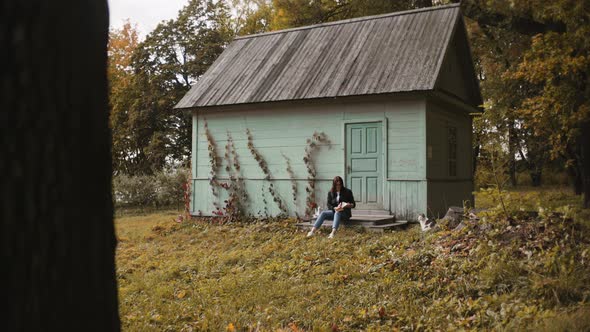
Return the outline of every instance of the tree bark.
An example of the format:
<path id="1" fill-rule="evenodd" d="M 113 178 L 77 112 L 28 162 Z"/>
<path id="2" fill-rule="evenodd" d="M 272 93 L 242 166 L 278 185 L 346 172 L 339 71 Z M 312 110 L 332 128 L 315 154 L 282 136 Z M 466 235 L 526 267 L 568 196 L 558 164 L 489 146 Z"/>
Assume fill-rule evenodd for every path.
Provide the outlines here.
<path id="1" fill-rule="evenodd" d="M 508 146 L 509 162 L 508 169 L 510 181 L 512 187 L 517 187 L 516 170 L 516 161 L 515 154 L 516 156 L 517 137 L 513 119 L 508 119 Z"/>
<path id="2" fill-rule="evenodd" d="M 585 122 L 581 127 L 581 137 L 579 144 L 581 160 L 580 161 L 580 170 L 582 186 L 582 190 L 584 195 L 583 200 L 583 204 L 584 208 L 590 208 L 590 122 Z"/>
<path id="3" fill-rule="evenodd" d="M 481 147 L 481 145 L 479 139 L 477 139 L 475 147 L 473 148 L 472 163 L 473 165 L 472 174 L 475 175 L 477 170 L 478 163 Z"/>
<path id="4" fill-rule="evenodd" d="M 111 189 L 111 174 L 110 133 L 108 125 L 107 80 L 106 76 L 108 25 L 108 13 L 106 1 L 57 0 L 53 1 L 4 1 L 0 13 L 0 46 L 3 60 L 0 72 L 0 171 L 3 177 L 0 214 L 0 250 L 6 262 L 2 271 L 4 298 L 8 305 L 3 317 L 2 328 L 7 331 L 118 331 L 119 324 L 114 258 L 116 242 L 114 231 Z"/>
<path id="5" fill-rule="evenodd" d="M 534 187 L 540 187 L 542 183 L 542 169 L 535 167 L 534 169 L 530 169 L 529 172 L 533 188 Z"/>
<path id="6" fill-rule="evenodd" d="M 583 192 L 583 185 L 582 176 L 581 176 L 579 168 L 577 164 L 576 166 L 571 166 L 567 168 L 568 176 L 569 176 L 573 191 L 575 195 L 581 195 Z"/>

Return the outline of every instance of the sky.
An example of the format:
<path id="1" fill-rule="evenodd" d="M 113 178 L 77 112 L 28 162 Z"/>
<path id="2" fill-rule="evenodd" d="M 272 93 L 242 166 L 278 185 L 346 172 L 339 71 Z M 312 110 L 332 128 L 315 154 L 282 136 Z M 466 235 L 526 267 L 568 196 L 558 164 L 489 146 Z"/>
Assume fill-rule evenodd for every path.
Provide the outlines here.
<path id="1" fill-rule="evenodd" d="M 118 28 L 122 26 L 125 19 L 130 19 L 131 22 L 137 24 L 142 39 L 148 33 L 154 29 L 160 21 L 175 18 L 178 12 L 189 0 L 108 0 L 110 13 L 110 28 Z"/>

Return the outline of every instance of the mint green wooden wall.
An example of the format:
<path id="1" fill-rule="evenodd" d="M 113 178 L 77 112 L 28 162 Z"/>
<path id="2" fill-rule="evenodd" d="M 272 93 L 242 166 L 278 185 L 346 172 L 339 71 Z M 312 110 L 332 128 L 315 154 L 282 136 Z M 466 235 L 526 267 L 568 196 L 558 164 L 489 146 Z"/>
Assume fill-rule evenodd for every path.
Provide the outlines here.
<path id="1" fill-rule="evenodd" d="M 193 191 L 192 214 L 211 215 L 214 200 L 209 184 L 210 164 L 204 128 L 205 118 L 217 146 L 217 154 L 222 158 L 224 154 L 228 131 L 232 136 L 236 147 L 241 170 L 249 196 L 249 213 L 260 216 L 266 209 L 271 216 L 280 213 L 267 190 L 268 182 L 247 147 L 246 129 L 250 129 L 254 139 L 254 144 L 268 164 L 274 184 L 283 200 L 287 205 L 290 215 L 303 214 L 306 195 L 307 173 L 303 159 L 306 141 L 316 131 L 325 133 L 331 142 L 331 147 L 322 146 L 314 158 L 317 172 L 316 181 L 316 199 L 319 205 L 325 207 L 326 194 L 330 187 L 332 178 L 337 175 L 344 177 L 345 148 L 344 143 L 344 123 L 382 120 L 384 124 L 386 143 L 383 150 L 386 171 L 384 175 L 384 208 L 403 218 L 415 219 L 416 214 L 426 212 L 426 104 L 425 100 L 388 97 L 361 97 L 353 99 L 326 101 L 315 101 L 303 103 L 280 103 L 236 106 L 195 111 L 193 115 Z M 292 200 L 291 182 L 282 153 L 289 158 L 297 180 L 298 194 L 297 205 Z M 224 161 L 217 175 L 222 181 L 228 177 Z M 218 202 L 222 205 L 226 195 L 225 190 L 220 189 L 221 196 Z M 264 195 L 268 204 L 262 204 Z"/>
<path id="2" fill-rule="evenodd" d="M 429 215 L 440 217 L 444 216 L 449 206 L 463 206 L 463 202 L 467 200 L 473 203 L 472 144 L 472 119 L 468 112 L 460 107 L 445 103 L 428 101 L 426 115 L 427 123 L 427 151 L 428 205 Z M 448 149 L 448 130 L 450 126 L 457 127 L 457 171 L 455 176 L 449 176 Z"/>

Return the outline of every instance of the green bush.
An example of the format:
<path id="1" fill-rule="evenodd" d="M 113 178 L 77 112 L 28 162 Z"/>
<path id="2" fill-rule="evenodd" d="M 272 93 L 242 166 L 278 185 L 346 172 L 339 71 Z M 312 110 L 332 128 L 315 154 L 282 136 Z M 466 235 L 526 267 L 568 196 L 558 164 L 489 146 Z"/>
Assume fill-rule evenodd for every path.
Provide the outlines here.
<path id="1" fill-rule="evenodd" d="M 130 176 L 123 174 L 116 176 L 113 180 L 113 192 L 116 206 L 152 206 L 156 204 L 156 184 L 153 177 L 144 175 L 138 176 Z"/>
<path id="2" fill-rule="evenodd" d="M 164 171 L 151 175 L 128 176 L 124 174 L 118 175 L 113 178 L 113 193 L 116 207 L 146 207 L 171 206 L 175 205 L 179 207 L 183 205 L 184 189 L 184 185 L 190 178 L 190 171 L 186 169 L 179 169 L 171 171 Z"/>
<path id="3" fill-rule="evenodd" d="M 157 193 L 157 204 L 161 206 L 166 206 L 175 205 L 179 207 L 183 205 L 184 193 L 184 186 L 190 179 L 190 170 L 186 169 L 180 169 L 173 172 L 161 172 L 155 175 L 157 186 L 158 184 Z"/>

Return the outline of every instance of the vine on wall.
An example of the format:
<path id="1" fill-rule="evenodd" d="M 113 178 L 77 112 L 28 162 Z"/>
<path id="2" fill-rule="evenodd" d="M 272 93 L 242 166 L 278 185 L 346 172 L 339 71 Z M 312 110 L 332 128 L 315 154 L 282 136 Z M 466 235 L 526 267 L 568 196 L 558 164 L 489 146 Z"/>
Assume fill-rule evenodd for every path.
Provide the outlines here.
<path id="1" fill-rule="evenodd" d="M 279 196 L 275 189 L 274 185 L 271 181 L 271 175 L 270 171 L 266 162 L 258 150 L 254 147 L 252 134 L 248 128 L 246 131 L 248 141 L 247 146 L 255 160 L 257 161 L 265 176 L 265 180 L 269 181 L 268 190 L 272 197 L 274 201 L 277 205 L 282 214 L 286 214 L 287 210 L 282 200 Z"/>
<path id="2" fill-rule="evenodd" d="M 265 193 L 264 182 L 262 185 L 261 198 L 262 196 L 263 210 L 261 214 L 261 211 L 258 211 L 258 215 L 262 215 L 264 219 L 268 218 L 269 216 L 269 214 L 267 206 L 267 201 Z"/>
<path id="3" fill-rule="evenodd" d="M 285 159 L 286 165 L 286 169 L 290 179 L 291 183 L 291 188 L 293 200 L 295 206 L 295 210 L 297 210 L 297 196 L 298 192 L 297 183 L 294 172 L 292 168 L 291 162 L 289 158 L 283 153 L 282 154 L 283 158 Z M 297 212 L 295 212 L 297 216 L 298 216 Z"/>
<path id="4" fill-rule="evenodd" d="M 225 157 L 227 164 L 225 168 L 229 176 L 229 183 L 221 183 L 218 178 L 218 173 L 222 160 L 217 154 L 216 144 L 205 119 L 204 123 L 205 133 L 208 143 L 209 162 L 211 167 L 209 181 L 212 193 L 215 198 L 213 204 L 215 209 L 212 214 L 222 216 L 224 209 L 227 217 L 225 221 L 236 221 L 243 217 L 248 197 L 243 178 L 240 172 L 240 165 L 234 142 L 231 133 L 227 133 L 228 138 L 225 148 Z M 307 194 L 305 215 L 311 215 L 317 206 L 315 202 L 315 188 L 316 170 L 312 155 L 324 144 L 331 148 L 331 143 L 324 132 L 314 132 L 311 138 L 307 139 L 303 160 L 308 173 L 306 190 Z M 247 147 L 264 174 L 264 179 L 269 182 L 267 189 L 282 214 L 287 214 L 287 209 L 283 201 L 280 197 L 272 181 L 272 177 L 267 163 L 254 145 L 252 133 L 246 128 L 247 140 Z M 296 207 L 298 190 L 295 175 L 289 158 L 283 154 L 287 164 L 287 172 L 290 178 L 293 200 Z M 224 201 L 225 205 L 222 210 L 220 205 L 215 199 L 219 199 L 218 187 L 228 190 L 228 199 Z M 264 192 L 266 191 L 263 184 L 263 193 L 264 215 L 268 218 L 268 212 L 266 206 L 267 202 Z"/>
<path id="5" fill-rule="evenodd" d="M 209 182 L 213 196 L 214 196 L 213 204 L 215 209 L 212 213 L 219 216 L 223 215 L 219 203 L 215 200 L 219 198 L 219 193 L 217 188 L 220 184 L 217 176 L 219 168 L 221 164 L 221 158 L 217 154 L 216 144 L 208 127 L 208 124 L 205 118 L 204 123 L 205 134 L 208 142 L 208 150 L 210 166 L 210 171 Z"/>
<path id="6" fill-rule="evenodd" d="M 313 214 L 313 211 L 317 206 L 315 195 L 315 184 L 316 172 L 315 165 L 313 161 L 313 156 L 314 152 L 318 150 L 322 144 L 328 145 L 329 148 L 331 148 L 331 143 L 324 132 L 314 132 L 311 138 L 308 138 L 306 142 L 307 143 L 303 159 L 308 173 L 306 190 L 307 194 L 306 203 L 306 209 L 305 214 L 308 216 Z"/>
<path id="7" fill-rule="evenodd" d="M 186 219 L 190 219 L 191 213 L 191 205 L 192 183 L 192 176 L 189 176 L 189 177 L 183 185 L 183 193 L 185 216 Z M 191 167 L 189 162 L 189 168 Z"/>
<path id="8" fill-rule="evenodd" d="M 248 198 L 243 179 L 240 172 L 240 166 L 234 142 L 232 137 L 228 130 L 227 135 L 227 142 L 225 148 L 225 157 L 227 164 L 225 168 L 228 173 L 230 183 L 225 185 L 224 188 L 228 190 L 228 198 L 225 202 L 225 209 L 227 217 L 227 221 L 237 221 L 243 218 L 246 207 L 246 203 Z"/>

